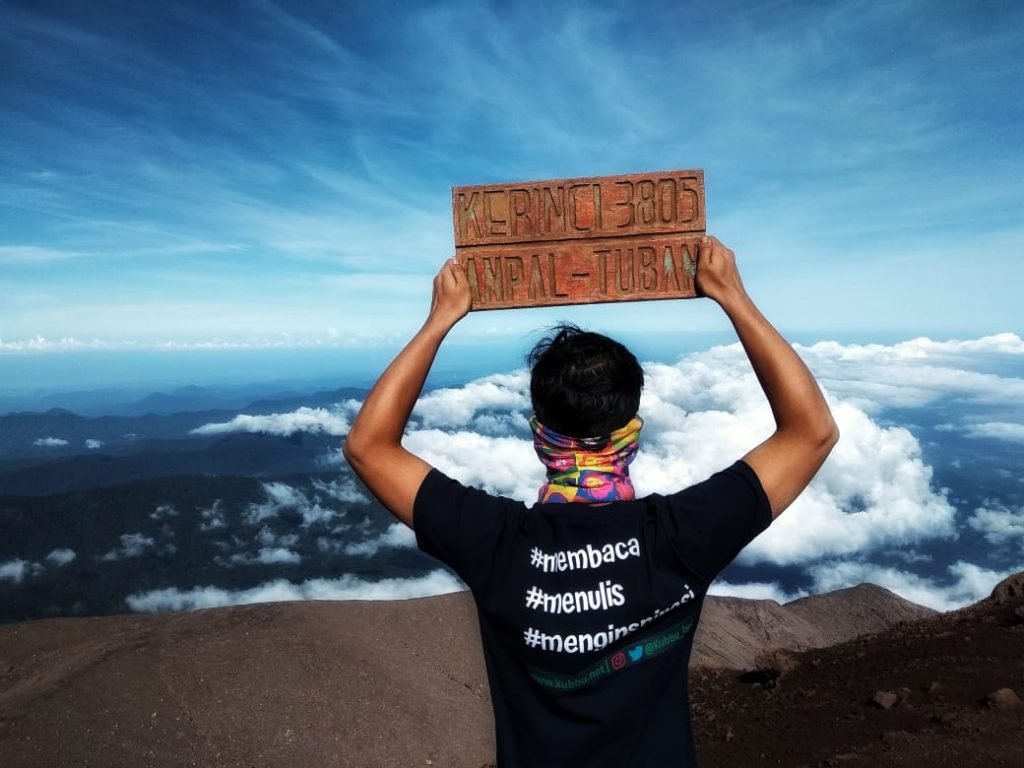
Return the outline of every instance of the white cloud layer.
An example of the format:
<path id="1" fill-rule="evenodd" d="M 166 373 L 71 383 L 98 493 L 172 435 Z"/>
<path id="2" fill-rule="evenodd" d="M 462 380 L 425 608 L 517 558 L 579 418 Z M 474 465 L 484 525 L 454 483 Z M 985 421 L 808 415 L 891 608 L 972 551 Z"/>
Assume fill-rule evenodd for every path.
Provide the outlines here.
<path id="1" fill-rule="evenodd" d="M 263 483 L 266 501 L 250 505 L 244 517 L 249 524 L 255 525 L 265 520 L 276 517 L 284 510 L 295 511 L 301 515 L 305 528 L 317 523 L 327 523 L 336 517 L 342 517 L 345 513 L 340 513 L 331 508 L 322 505 L 322 499 L 316 494 L 312 499 L 301 490 L 280 482 Z M 331 491 L 325 491 L 328 495 L 332 493 L 343 494 L 344 484 L 323 484 Z"/>
<path id="2" fill-rule="evenodd" d="M 367 504 L 371 501 L 360 491 L 351 477 L 341 477 L 328 482 L 318 479 L 313 480 L 312 485 L 314 489 L 339 502 L 350 504 Z"/>
<path id="3" fill-rule="evenodd" d="M 347 575 L 334 579 L 315 579 L 296 584 L 283 580 L 275 580 L 250 589 L 232 591 L 213 587 L 202 587 L 190 590 L 165 589 L 133 594 L 126 599 L 132 611 L 147 612 L 192 610 L 241 604 L 301 600 L 397 600 L 431 596 L 460 591 L 466 587 L 444 570 L 435 570 L 421 577 L 370 581 Z"/>
<path id="4" fill-rule="evenodd" d="M 999 546 L 1016 544 L 1024 552 L 1024 506 L 1019 507 L 1015 510 L 996 502 L 989 502 L 986 506 L 977 508 L 967 521 L 967 525 L 982 534 L 988 543 Z M 1024 553 L 1021 557 L 1024 566 Z"/>
<path id="5" fill-rule="evenodd" d="M 345 553 L 351 555 L 357 555 L 374 556 L 381 548 L 416 548 L 415 532 L 402 523 L 392 523 L 385 532 L 376 537 L 361 542 L 348 544 L 344 548 Z"/>
<path id="6" fill-rule="evenodd" d="M 101 558 L 104 561 L 115 561 L 133 557 L 137 557 L 141 556 L 148 550 L 154 547 L 154 539 L 141 533 L 129 533 L 120 536 L 120 545 L 106 552 Z"/>
<path id="7" fill-rule="evenodd" d="M 997 375 L 988 371 L 993 360 L 1016 361 L 1024 352 L 1024 340 L 1011 332 L 973 340 L 935 341 L 925 337 L 886 346 L 878 344 L 858 345 L 826 341 L 805 347 L 797 345 L 798 350 L 828 390 L 870 412 L 886 407 L 921 407 L 942 399 L 953 397 L 966 402 L 993 404 L 1014 404 L 1024 399 L 1024 379 Z"/>
<path id="8" fill-rule="evenodd" d="M 965 427 L 965 433 L 967 437 L 976 438 L 992 438 L 1012 442 L 1019 442 L 1024 443 L 1024 424 L 1007 422 L 984 422 Z"/>
<path id="9" fill-rule="evenodd" d="M 75 560 L 77 556 L 73 550 L 67 548 L 53 549 L 46 557 L 47 561 L 58 566 L 63 566 Z"/>
<path id="10" fill-rule="evenodd" d="M 37 571 L 39 566 L 29 561 L 21 559 L 15 559 L 0 563 L 0 581 L 8 581 L 18 584 L 27 576 Z"/>
<path id="11" fill-rule="evenodd" d="M 941 491 L 932 487 L 932 471 L 922 460 L 919 442 L 905 428 L 880 426 L 858 403 L 832 394 L 830 400 L 843 437 L 824 467 L 799 500 L 765 533 L 746 549 L 741 560 L 784 565 L 875 550 L 929 539 L 955 537 L 955 510 Z M 675 365 L 647 363 L 641 413 L 646 423 L 641 439 L 641 450 L 631 471 L 638 494 L 672 492 L 702 479 L 736 460 L 773 431 L 771 412 L 739 344 L 687 356 Z M 529 407 L 528 376 L 522 372 L 499 379 L 489 377 L 486 387 L 473 390 L 488 393 L 476 410 L 468 387 L 422 398 L 415 409 L 423 424 L 408 431 L 404 445 L 431 463 L 462 482 L 531 503 L 545 475 L 534 453 L 522 411 L 506 414 L 504 434 L 482 433 L 462 426 L 494 412 L 496 403 L 515 408 Z M 840 347 L 828 347 L 829 353 L 841 358 Z"/>
<path id="12" fill-rule="evenodd" d="M 44 438 L 40 438 L 33 441 L 33 446 L 46 447 L 61 447 L 66 446 L 70 443 L 65 439 L 53 437 L 46 437 Z"/>
<path id="13" fill-rule="evenodd" d="M 819 558 L 853 554 L 940 538 L 956 537 L 955 510 L 943 492 L 932 487 L 932 470 L 921 459 L 919 442 L 906 430 L 898 427 L 880 427 L 865 414 L 847 403 L 837 403 L 833 409 L 842 437 L 829 459 L 804 493 L 767 531 L 748 547 L 743 556 L 744 562 L 765 561 L 780 564 L 797 563 Z"/>
<path id="14" fill-rule="evenodd" d="M 161 504 L 150 514 L 150 518 L 157 521 L 178 516 L 178 511 L 172 504 Z"/>
<path id="15" fill-rule="evenodd" d="M 321 433 L 333 436 L 342 436 L 348 433 L 349 423 L 343 414 L 323 408 L 301 407 L 291 413 L 263 415 L 251 415 L 241 414 L 226 422 L 206 424 L 191 430 L 191 434 L 204 435 L 224 434 L 234 432 L 259 433 L 283 436 L 289 436 L 297 432 Z"/>
<path id="16" fill-rule="evenodd" d="M 1011 332 L 972 340 L 935 341 L 924 337 L 892 345 L 820 343 L 798 348 L 826 389 L 843 437 L 809 488 L 777 522 L 742 553 L 741 562 L 790 565 L 901 548 L 930 540 L 956 538 L 956 511 L 943 490 L 933 487 L 931 468 L 924 463 L 918 441 L 906 428 L 884 425 L 877 420 L 883 409 L 921 407 L 951 397 L 988 405 L 1013 404 L 1024 400 L 1024 379 L 990 374 L 986 369 L 994 358 L 1016 359 L 1024 353 L 1024 340 Z M 770 412 L 739 344 L 733 344 L 690 355 L 673 365 L 646 364 L 647 382 L 640 410 L 647 423 L 632 474 L 638 493 L 669 492 L 700 480 L 744 454 L 773 430 Z M 526 419 L 529 409 L 528 374 L 523 370 L 489 376 L 460 387 L 432 391 L 419 399 L 404 445 L 441 470 L 467 484 L 531 503 L 544 476 L 529 439 Z M 237 417 L 230 422 L 199 428 L 207 432 L 240 429 L 286 434 L 295 429 L 341 435 L 356 404 L 349 402 L 342 412 L 310 409 L 266 417 Z M 289 486 L 267 484 L 268 501 L 249 510 L 249 521 L 255 523 L 289 507 L 302 511 L 306 525 L 332 516 L 318 501 Z M 965 430 L 968 435 L 1018 440 L 1020 424 L 992 421 L 979 424 L 949 424 L 949 430 Z M 316 489 L 327 496 L 348 502 L 365 498 L 350 480 L 348 485 Z M 383 539 L 345 545 L 367 553 L 387 542 Z M 975 524 L 995 518 L 978 513 Z"/>
<path id="17" fill-rule="evenodd" d="M 845 345 L 829 341 L 798 349 L 822 384 L 841 430 L 841 440 L 810 486 L 783 516 L 740 555 L 740 563 L 803 567 L 820 590 L 848 586 L 870 577 L 908 598 L 935 607 L 953 607 L 986 595 L 1002 572 L 961 561 L 950 566 L 946 580 L 921 577 L 911 572 L 874 566 L 866 559 L 904 553 L 907 566 L 924 564 L 935 572 L 927 542 L 957 539 L 963 522 L 945 490 L 934 485 L 932 468 L 925 463 L 919 441 L 909 429 L 886 421 L 889 409 L 925 408 L 941 400 L 978 405 L 990 412 L 1013 411 L 1024 398 L 1024 378 L 1006 374 L 1017 369 L 1024 346 L 1019 335 L 1008 333 L 972 340 L 937 341 L 921 338 L 892 345 Z M 640 451 L 631 471 L 638 493 L 673 492 L 729 465 L 773 431 L 771 413 L 740 345 L 732 344 L 685 356 L 673 365 L 648 362 L 641 409 L 645 422 Z M 545 474 L 534 453 L 526 421 L 529 410 L 528 372 L 521 370 L 426 394 L 418 402 L 403 444 L 433 465 L 464 483 L 532 504 Z M 968 524 L 994 543 L 1017 542 L 1021 513 L 993 504 L 975 511 Z M 787 592 L 774 582 L 717 585 L 715 592 L 788 601 L 804 594 Z M 948 423 L 947 430 L 1017 440 L 1017 422 L 992 420 L 981 423 Z M 968 419 L 970 407 L 953 410 Z"/>
<path id="18" fill-rule="evenodd" d="M 257 536 L 257 541 L 265 547 L 275 546 L 286 547 L 294 546 L 298 542 L 299 538 L 297 533 L 282 534 L 278 535 L 268 526 L 264 526 L 259 532 Z"/>
<path id="19" fill-rule="evenodd" d="M 200 531 L 207 532 L 213 530 L 225 528 L 227 525 L 221 499 L 216 499 L 210 508 L 204 508 L 199 510 L 202 521 L 200 524 Z"/>
<path id="20" fill-rule="evenodd" d="M 822 343 L 799 349 L 823 384 L 843 437 L 808 489 L 777 522 L 742 553 L 741 563 L 802 567 L 818 592 L 872 580 L 914 601 L 939 608 L 954 607 L 984 596 L 1003 572 L 959 560 L 941 580 L 870 562 L 872 555 L 926 551 L 928 541 L 955 539 L 959 534 L 956 511 L 945 491 L 934 486 L 931 468 L 923 460 L 920 444 L 910 430 L 882 420 L 887 408 L 922 408 L 947 397 L 995 408 L 1015 406 L 1024 392 L 1024 379 L 988 373 L 991 360 L 1020 356 L 1024 343 L 1012 333 L 970 341 L 936 342 L 924 338 L 890 346 Z M 646 422 L 632 475 L 639 494 L 672 492 L 727 466 L 772 432 L 773 424 L 768 406 L 739 344 L 688 355 L 673 365 L 650 363 L 640 411 Z M 519 370 L 421 396 L 404 441 L 409 449 L 460 481 L 531 504 L 545 475 L 528 438 L 528 374 Z M 328 482 L 316 480 L 305 490 L 277 482 L 264 484 L 265 501 L 248 506 L 243 519 L 260 528 L 255 554 L 237 553 L 233 562 L 293 563 L 299 560 L 289 536 L 277 536 L 265 524 L 286 510 L 300 514 L 305 528 L 318 523 L 333 525 L 332 535 L 352 530 L 327 503 L 368 503 L 368 499 L 348 476 Z M 239 416 L 227 423 L 199 428 L 207 433 L 241 430 L 287 435 L 297 430 L 343 435 L 356 402 L 333 409 L 307 409 L 264 417 Z M 200 606 L 204 600 L 246 601 L 256 594 L 304 595 L 315 588 L 350 589 L 333 581 L 283 587 L 281 582 L 242 592 L 149 593 L 141 604 Z M 1011 546 L 1022 539 L 1022 512 L 992 501 L 961 522 L 995 544 Z M 319 536 L 320 550 L 372 557 L 384 547 L 414 547 L 414 534 L 397 522 L 381 534 L 355 542 Z M 713 593 L 789 601 L 802 595 L 770 582 L 716 584 Z M 948 424 L 950 431 L 1002 431 L 1003 439 L 1015 439 L 1012 420 Z M 202 513 L 204 530 L 226 525 L 223 512 L 217 504 Z M 122 538 L 122 547 L 106 557 L 122 557 L 153 543 Z M 907 568 L 924 562 L 935 572 L 930 554 L 904 558 Z"/>
<path id="21" fill-rule="evenodd" d="M 414 429 L 405 436 L 404 444 L 411 451 L 450 476 L 462 482 L 495 494 L 503 495 L 529 502 L 536 501 L 537 491 L 544 478 L 544 472 L 533 451 L 531 441 L 517 437 L 485 435 L 466 430 L 448 431 L 440 429 Z"/>
<path id="22" fill-rule="evenodd" d="M 420 398 L 416 405 L 415 413 L 424 427 L 431 427 L 459 424 L 476 431 L 489 432 L 486 416 L 488 411 L 516 412 L 529 409 L 530 405 L 527 375 L 521 371 L 510 374 L 495 374 L 469 383 L 459 388 L 447 388 L 432 391 Z M 521 426 L 527 426 L 524 419 Z M 477 423 L 482 417 L 484 422 Z"/>
<path id="23" fill-rule="evenodd" d="M 231 556 L 229 562 L 233 564 L 261 564 L 265 565 L 298 564 L 302 561 L 300 555 L 284 546 L 266 546 L 260 548 L 255 554 L 237 553 Z"/>
<path id="24" fill-rule="evenodd" d="M 275 337 L 269 334 L 259 338 L 241 339 L 206 338 L 169 340 L 106 338 L 48 337 L 40 334 L 20 339 L 0 339 L 0 353 L 50 353 L 96 351 L 131 351 L 154 350 L 160 351 L 215 350 L 335 349 L 345 350 L 383 344 L 393 345 L 398 339 L 392 334 L 375 333 L 371 332 L 349 334 L 341 337 L 329 330 L 323 334 L 300 337 L 291 334 Z"/>

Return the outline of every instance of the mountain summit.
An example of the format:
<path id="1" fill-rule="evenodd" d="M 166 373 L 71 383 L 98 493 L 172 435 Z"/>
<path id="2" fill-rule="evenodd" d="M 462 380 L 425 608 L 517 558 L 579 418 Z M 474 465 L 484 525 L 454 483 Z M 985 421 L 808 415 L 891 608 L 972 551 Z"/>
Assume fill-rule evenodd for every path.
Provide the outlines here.
<path id="1" fill-rule="evenodd" d="M 268 603 L 176 614 L 40 620 L 0 626 L 0 750 L 10 768 L 81 765 L 127 766 L 462 766 L 480 768 L 493 760 L 491 713 L 473 606 L 468 593 L 405 601 Z M 1024 573 L 1002 583 L 990 599 L 957 613 L 937 614 L 869 584 L 788 603 L 708 597 L 694 658 L 692 709 L 703 765 L 923 765 L 927 762 L 896 762 L 890 752 L 912 745 L 915 755 L 946 755 L 939 766 L 998 765 L 954 756 L 984 750 L 1000 759 L 1019 755 L 1021 708 L 1013 702 L 1024 690 Z M 882 756 L 857 763 L 860 753 Z"/>

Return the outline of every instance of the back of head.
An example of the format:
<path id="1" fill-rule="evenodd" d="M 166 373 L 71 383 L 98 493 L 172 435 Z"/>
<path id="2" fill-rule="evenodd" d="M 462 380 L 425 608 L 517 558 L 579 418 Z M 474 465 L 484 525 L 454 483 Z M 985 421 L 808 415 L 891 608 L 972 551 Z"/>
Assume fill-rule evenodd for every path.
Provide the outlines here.
<path id="1" fill-rule="evenodd" d="M 536 345 L 527 358 L 531 368 L 531 395 L 534 412 L 543 425 L 561 434 L 579 438 L 606 436 L 629 422 L 637 413 L 644 380 L 642 368 L 634 355 L 623 345 L 607 336 L 582 330 L 575 325 L 565 324 L 552 328 L 549 334 Z"/>

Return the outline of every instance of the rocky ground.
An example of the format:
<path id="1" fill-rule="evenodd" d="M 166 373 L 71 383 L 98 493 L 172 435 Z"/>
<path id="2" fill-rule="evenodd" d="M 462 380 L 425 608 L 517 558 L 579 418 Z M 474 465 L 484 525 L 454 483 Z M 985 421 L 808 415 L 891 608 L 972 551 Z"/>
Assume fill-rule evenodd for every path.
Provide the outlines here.
<path id="1" fill-rule="evenodd" d="M 494 760 L 490 708 L 471 600 L 463 594 L 389 603 L 278 603 L 169 615 L 47 620 L 0 626 L 0 766 L 13 768 L 187 766 L 202 768 L 449 766 L 487 768 Z M 847 637 L 861 619 L 874 627 L 917 612 L 878 588 L 857 588 L 785 606 L 757 601 L 708 603 L 702 657 L 714 660 L 712 642 L 722 643 L 728 657 L 753 656 L 757 670 L 703 668 L 692 671 L 694 719 L 703 768 L 764 765 L 801 766 L 1024 766 L 1024 641 L 1024 573 L 998 587 L 993 598 L 956 613 L 903 619 L 883 632 L 824 648 L 798 652 L 771 648 L 789 640 L 805 647 L 808 628 L 828 619 Z M 761 625 L 761 646 L 749 645 Z"/>
<path id="2" fill-rule="evenodd" d="M 1024 681 L 1024 573 L 1002 583 L 990 599 L 961 611 L 898 625 L 889 630 L 832 647 L 796 654 L 764 653 L 758 671 L 742 675 L 726 670 L 697 670 L 692 673 L 692 709 L 703 768 L 780 765 L 788 768 L 894 766 L 941 768 L 986 768 L 990 766 L 1024 766 Z"/>

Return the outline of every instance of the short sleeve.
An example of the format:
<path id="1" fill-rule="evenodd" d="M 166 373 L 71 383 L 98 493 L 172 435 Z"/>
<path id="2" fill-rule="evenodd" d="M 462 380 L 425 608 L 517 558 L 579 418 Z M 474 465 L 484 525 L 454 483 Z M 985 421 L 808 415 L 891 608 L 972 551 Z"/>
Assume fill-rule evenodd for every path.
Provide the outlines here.
<path id="1" fill-rule="evenodd" d="M 468 487 L 448 477 L 435 468 L 428 473 L 416 496 L 413 512 L 413 524 L 419 549 L 451 567 L 475 593 L 493 570 L 493 562 L 503 539 L 514 527 L 520 517 L 517 507 L 522 507 L 511 500 L 492 496 L 478 489 Z"/>
<path id="2" fill-rule="evenodd" d="M 673 548 L 685 567 L 709 583 L 734 559 L 745 546 L 768 527 L 772 520 L 770 502 L 755 472 L 745 462 L 739 461 L 702 482 L 665 498 L 667 505 L 663 521 Z"/>

